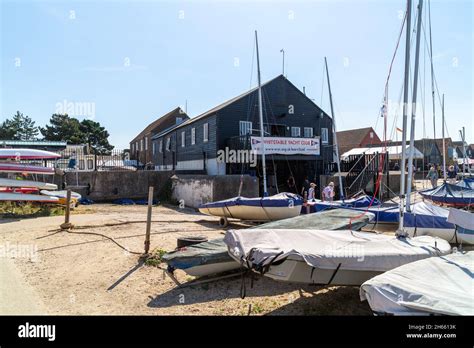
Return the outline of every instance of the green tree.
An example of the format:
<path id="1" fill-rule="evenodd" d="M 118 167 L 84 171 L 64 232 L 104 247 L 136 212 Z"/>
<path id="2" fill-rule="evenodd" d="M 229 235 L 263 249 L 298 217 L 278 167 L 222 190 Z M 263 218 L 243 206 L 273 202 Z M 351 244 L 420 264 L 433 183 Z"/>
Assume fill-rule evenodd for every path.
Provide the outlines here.
<path id="1" fill-rule="evenodd" d="M 66 114 L 53 114 L 49 122 L 50 124 L 45 126 L 44 128 L 39 128 L 45 140 L 54 141 L 66 141 L 72 144 L 78 144 L 82 143 L 83 139 L 83 135 L 80 129 L 80 122 L 76 118 L 70 117 Z"/>
<path id="2" fill-rule="evenodd" d="M 114 147 L 110 144 L 108 140 L 109 134 L 107 130 L 97 122 L 88 119 L 84 119 L 80 124 L 80 130 L 82 134 L 83 140 L 84 143 L 88 144 L 95 154 L 109 154 Z"/>
<path id="3" fill-rule="evenodd" d="M 33 120 L 28 116 L 24 115 L 18 111 L 13 117 L 14 118 L 5 120 L 0 126 L 0 138 L 4 139 L 19 140 L 32 140 L 36 139 L 39 133 L 38 128 Z"/>
<path id="4" fill-rule="evenodd" d="M 90 149 L 96 154 L 109 154 L 114 147 L 108 141 L 109 134 L 107 130 L 97 122 L 91 120 L 85 119 L 81 122 L 75 118 L 70 117 L 66 114 L 53 114 L 49 122 L 50 124 L 40 129 L 41 132 L 45 140 L 56 141 L 66 141 L 71 144 L 88 144 Z"/>

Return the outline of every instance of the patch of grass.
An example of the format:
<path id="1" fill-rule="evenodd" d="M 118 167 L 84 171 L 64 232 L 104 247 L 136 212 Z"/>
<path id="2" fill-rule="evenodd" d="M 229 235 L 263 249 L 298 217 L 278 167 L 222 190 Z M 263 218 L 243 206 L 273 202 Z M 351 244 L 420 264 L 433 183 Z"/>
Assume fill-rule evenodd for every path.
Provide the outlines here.
<path id="1" fill-rule="evenodd" d="M 155 248 L 155 249 L 151 251 L 150 255 L 145 261 L 145 265 L 157 267 L 158 266 L 162 263 L 162 259 L 163 255 L 167 253 L 167 251 L 159 248 Z"/>
<path id="2" fill-rule="evenodd" d="M 253 304 L 251 309 L 251 313 L 256 314 L 264 313 L 263 312 L 264 310 L 262 305 L 260 303 L 257 303 Z"/>
<path id="3" fill-rule="evenodd" d="M 2 202 L 0 205 L 0 216 L 3 218 L 31 218 L 49 216 L 57 216 L 64 215 L 65 208 L 61 206 L 37 203 L 23 202 Z"/>

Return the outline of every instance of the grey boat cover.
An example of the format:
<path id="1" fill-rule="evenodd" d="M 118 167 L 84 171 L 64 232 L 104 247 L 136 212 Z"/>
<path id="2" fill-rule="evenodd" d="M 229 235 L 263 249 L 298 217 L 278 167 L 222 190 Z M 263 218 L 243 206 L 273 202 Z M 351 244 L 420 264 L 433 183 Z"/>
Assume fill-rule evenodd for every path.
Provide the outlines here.
<path id="1" fill-rule="evenodd" d="M 456 253 L 439 257 L 434 257 L 407 264 L 377 276 L 365 282 L 360 289 L 361 300 L 368 300 L 370 307 L 375 313 L 382 314 L 407 315 L 427 315 L 431 314 L 454 315 L 474 315 L 474 250 L 466 253 Z"/>
<path id="2" fill-rule="evenodd" d="M 346 229 L 350 227 L 354 230 L 357 230 L 368 224 L 375 216 L 369 213 L 364 215 L 359 212 L 352 211 L 344 209 L 335 209 L 317 213 L 309 214 L 263 224 L 255 229 L 268 228 L 272 228 L 276 229 L 281 228 L 309 228 L 307 229 L 322 228 L 332 230 Z M 224 242 L 223 238 L 220 238 L 186 247 L 166 254 L 162 257 L 162 261 L 167 263 L 170 271 L 174 269 L 185 269 L 197 266 L 225 262 L 231 262 L 233 259 L 229 256 L 227 246 Z"/>
<path id="3" fill-rule="evenodd" d="M 247 229 L 243 230 L 229 230 L 226 234 L 224 240 L 229 249 L 229 253 L 236 259 L 257 270 L 261 270 L 275 262 L 282 261 L 289 257 L 293 259 L 302 259 L 311 267 L 323 269 L 334 269 L 364 271 L 387 271 L 407 263 L 428 257 L 449 254 L 451 247 L 447 241 L 429 236 L 422 236 L 411 238 L 397 238 L 393 236 L 371 233 L 342 230 L 332 231 L 324 230 L 281 229 Z"/>
<path id="4" fill-rule="evenodd" d="M 269 222 L 254 228 L 257 229 L 313 229 L 336 230 L 348 229 L 359 230 L 370 222 L 375 218 L 375 215 L 371 213 L 364 214 L 359 211 L 353 211 L 345 209 L 334 209 L 321 212 L 301 215 L 291 218 Z"/>

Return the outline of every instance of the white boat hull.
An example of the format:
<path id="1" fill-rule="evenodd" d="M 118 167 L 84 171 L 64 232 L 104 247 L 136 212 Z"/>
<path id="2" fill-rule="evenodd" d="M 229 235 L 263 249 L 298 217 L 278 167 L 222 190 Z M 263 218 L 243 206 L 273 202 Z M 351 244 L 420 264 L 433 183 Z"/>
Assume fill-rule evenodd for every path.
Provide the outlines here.
<path id="1" fill-rule="evenodd" d="M 189 275 L 199 277 L 205 276 L 213 274 L 217 274 L 233 270 L 240 268 L 240 264 L 235 261 L 230 261 L 228 262 L 215 263 L 209 264 L 196 266 L 184 269 L 182 270 Z"/>
<path id="2" fill-rule="evenodd" d="M 415 228 L 404 227 L 405 231 L 406 230 L 410 237 L 416 236 L 420 236 L 424 235 L 441 238 L 453 244 L 459 244 L 457 243 L 467 244 L 471 245 L 474 244 L 474 234 L 462 233 L 459 231 L 456 233 L 454 229 L 429 228 L 423 228 L 417 227 L 415 235 Z"/>
<path id="3" fill-rule="evenodd" d="M 59 199 L 56 197 L 47 196 L 41 195 L 30 194 L 16 193 L 8 193 L 0 192 L 0 201 L 28 201 L 33 202 L 54 203 L 58 203 Z"/>
<path id="4" fill-rule="evenodd" d="M 286 207 L 260 207 L 239 205 L 239 206 L 208 208 L 200 208 L 199 211 L 204 214 L 208 215 L 254 221 L 271 221 L 294 217 L 300 215 L 301 209 L 301 205 L 296 205 L 292 208 Z"/>
<path id="5" fill-rule="evenodd" d="M 338 285 L 357 286 L 374 277 L 385 272 L 381 271 L 345 270 L 328 269 L 314 268 L 310 266 L 302 259 L 295 259 L 288 259 L 278 265 L 272 265 L 264 275 L 277 281 L 306 284 L 325 284 Z"/>
<path id="6" fill-rule="evenodd" d="M 25 180 L 20 180 L 8 179 L 0 178 L 0 187 L 14 187 L 18 188 L 21 187 L 30 188 L 34 188 L 50 190 L 55 190 L 57 189 L 57 185 L 49 183 L 45 183 L 41 182 Z"/>

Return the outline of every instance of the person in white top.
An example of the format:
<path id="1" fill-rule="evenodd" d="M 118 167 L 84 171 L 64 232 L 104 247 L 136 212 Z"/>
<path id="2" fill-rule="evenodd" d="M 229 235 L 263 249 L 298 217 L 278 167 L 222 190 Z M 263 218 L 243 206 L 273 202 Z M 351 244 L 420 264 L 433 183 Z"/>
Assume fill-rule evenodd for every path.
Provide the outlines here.
<path id="1" fill-rule="evenodd" d="M 332 202 L 334 197 L 334 183 L 332 182 L 330 182 L 324 189 L 322 193 L 322 200 Z"/>
<path id="2" fill-rule="evenodd" d="M 308 201 L 316 199 L 315 198 L 315 192 L 316 184 L 314 183 L 310 183 L 310 187 L 308 191 L 307 201 L 308 199 Z"/>

